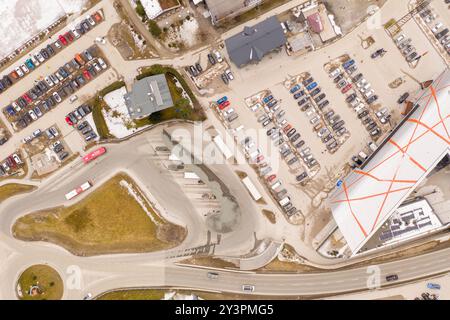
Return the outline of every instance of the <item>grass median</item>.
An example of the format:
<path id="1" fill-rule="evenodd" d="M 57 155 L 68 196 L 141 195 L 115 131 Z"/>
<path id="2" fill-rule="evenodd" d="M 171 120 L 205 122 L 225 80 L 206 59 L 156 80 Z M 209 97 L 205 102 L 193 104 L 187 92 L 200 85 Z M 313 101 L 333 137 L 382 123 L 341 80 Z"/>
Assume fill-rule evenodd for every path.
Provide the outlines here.
<path id="1" fill-rule="evenodd" d="M 149 252 L 168 249 L 180 244 L 186 236 L 186 230 L 180 226 L 169 223 L 156 213 L 131 178 L 124 174 L 118 174 L 81 201 L 71 206 L 48 209 L 26 215 L 18 219 L 13 227 L 13 234 L 17 239 L 32 241 L 48 241 L 61 246 L 76 255 L 87 256 L 116 253 Z"/>
<path id="2" fill-rule="evenodd" d="M 10 183 L 11 184 L 6 184 L 2 186 L 0 186 L 0 203 L 9 198 L 13 196 L 21 194 L 30 192 L 36 189 L 36 187 L 35 186 L 22 184 Z"/>

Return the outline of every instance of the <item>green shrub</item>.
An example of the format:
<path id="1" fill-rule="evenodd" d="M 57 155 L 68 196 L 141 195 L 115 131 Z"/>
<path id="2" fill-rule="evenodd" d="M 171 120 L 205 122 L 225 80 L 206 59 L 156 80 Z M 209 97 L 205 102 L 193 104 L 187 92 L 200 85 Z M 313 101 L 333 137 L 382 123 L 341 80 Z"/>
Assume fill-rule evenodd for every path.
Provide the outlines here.
<path id="1" fill-rule="evenodd" d="M 158 25 L 154 20 L 149 20 L 148 23 L 148 27 L 150 32 L 154 37 L 159 38 L 161 36 L 162 32 L 161 28 Z"/>

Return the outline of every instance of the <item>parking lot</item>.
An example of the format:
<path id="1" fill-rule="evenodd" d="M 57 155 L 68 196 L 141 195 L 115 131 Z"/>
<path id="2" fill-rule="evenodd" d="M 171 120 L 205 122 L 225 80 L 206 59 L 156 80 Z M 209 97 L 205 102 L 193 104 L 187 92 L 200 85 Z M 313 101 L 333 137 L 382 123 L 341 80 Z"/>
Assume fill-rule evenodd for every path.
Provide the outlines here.
<path id="1" fill-rule="evenodd" d="M 56 37 L 56 41 L 49 43 L 44 47 L 32 53 L 27 57 L 24 57 L 22 61 L 11 67 L 0 77 L 0 93 L 6 91 L 17 83 L 20 83 L 23 78 L 29 76 L 33 75 L 34 71 L 45 66 L 52 57 L 64 50 L 67 46 L 71 45 L 103 21 L 102 13 L 99 11 L 82 19 L 78 19 L 78 22 L 72 22 L 71 27 L 61 31 L 61 33 Z"/>
<path id="2" fill-rule="evenodd" d="M 29 90 L 3 109 L 4 114 L 12 124 L 15 131 L 20 131 L 52 109 L 57 107 L 63 100 L 68 99 L 70 103 L 74 103 L 79 97 L 75 94 L 80 88 L 106 70 L 108 65 L 101 56 L 103 56 L 97 46 L 93 46 L 80 53 L 77 53 L 74 58 L 58 68 L 56 72 L 48 74 L 43 80 L 36 80 L 34 87 Z"/>
<path id="3" fill-rule="evenodd" d="M 22 154 L 18 149 L 14 153 L 3 159 L 0 159 L 0 179 L 3 178 L 10 177 L 19 178 L 23 177 L 26 173 L 27 167 L 26 163 Z"/>
<path id="4" fill-rule="evenodd" d="M 406 92 L 412 94 L 420 88 L 418 81 L 425 81 L 433 79 L 442 72 L 446 65 L 437 52 L 429 49 L 428 39 L 413 20 L 403 26 L 402 32 L 408 32 L 417 47 L 417 52 L 424 52 L 427 47 L 429 52 L 423 56 L 417 65 L 411 67 L 382 27 L 368 31 L 364 23 L 353 32 L 334 44 L 307 55 L 299 57 L 289 57 L 283 52 L 270 54 L 256 65 L 249 65 L 241 69 L 231 66 L 235 80 L 229 83 L 230 91 L 213 96 L 217 101 L 225 94 L 231 104 L 219 111 L 226 113 L 231 107 L 233 111 L 228 117 L 235 113 L 239 116 L 228 125 L 236 130 L 241 124 L 246 128 L 258 128 L 267 138 L 267 131 L 276 125 L 271 122 L 264 128 L 258 120 L 265 114 L 264 106 L 251 110 L 256 101 L 248 102 L 254 95 L 261 94 L 262 98 L 272 95 L 280 106 L 280 110 L 284 110 L 283 118 L 294 128 L 304 142 L 320 166 L 320 170 L 305 187 L 296 183 L 296 173 L 281 159 L 275 174 L 289 194 L 293 205 L 307 215 L 315 212 L 314 209 L 319 208 L 326 195 L 351 168 L 360 164 L 375 148 L 390 128 L 400 121 L 405 106 L 397 101 Z M 311 105 L 315 107 L 324 100 L 330 101 L 323 109 L 326 113 L 333 109 L 332 122 L 343 120 L 345 129 L 344 140 L 334 152 L 330 152 L 319 135 L 321 130 L 323 135 L 327 132 L 321 128 L 318 132 L 313 130 L 315 125 L 311 123 L 313 114 L 307 115 L 307 107 L 304 112 L 298 104 L 303 98 L 294 99 L 290 90 L 298 80 L 304 81 L 305 75 L 311 76 L 321 90 L 317 95 L 326 94 L 317 103 L 310 100 Z M 389 2 L 382 17 L 399 19 L 405 14 L 406 8 L 394 11 L 388 7 L 397 5 Z M 346 83 L 339 85 L 330 74 L 333 68 L 340 68 Z M 341 64 L 351 59 L 356 69 L 349 74 Z M 361 40 L 370 36 L 374 39 L 374 43 L 367 49 L 363 48 Z M 326 219 L 310 216 L 311 227 L 317 227 L 316 223 L 325 223 Z M 338 138 L 327 119 L 322 118 L 325 128 Z M 393 81 L 400 78 L 402 83 L 395 87 L 389 86 Z M 352 94 L 355 94 L 355 108 L 348 102 Z M 380 54 L 374 58 L 370 56 L 381 49 Z M 378 97 L 372 101 L 368 100 L 374 95 Z M 343 93 L 344 88 L 350 84 L 352 85 Z M 300 90 L 306 89 L 303 84 Z M 361 79 L 353 79 L 356 75 Z M 354 110 L 361 104 L 360 109 Z M 264 110 L 262 113 L 255 110 Z M 380 132 L 373 131 L 379 128 Z"/>

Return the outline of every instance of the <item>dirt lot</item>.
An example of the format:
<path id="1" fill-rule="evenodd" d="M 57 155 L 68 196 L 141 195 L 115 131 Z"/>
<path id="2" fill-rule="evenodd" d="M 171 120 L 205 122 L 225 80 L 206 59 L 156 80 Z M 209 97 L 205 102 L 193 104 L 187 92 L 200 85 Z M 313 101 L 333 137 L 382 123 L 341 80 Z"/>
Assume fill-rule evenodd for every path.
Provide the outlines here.
<path id="1" fill-rule="evenodd" d="M 108 34 L 108 38 L 114 45 L 125 60 L 129 60 L 144 59 L 154 58 L 156 55 L 148 45 L 145 39 L 139 34 L 129 24 L 123 21 L 121 23 L 113 25 Z"/>
<path id="2" fill-rule="evenodd" d="M 337 24 L 341 26 L 343 33 L 347 33 L 349 31 L 355 26 L 359 24 L 368 14 L 368 8 L 371 6 L 376 5 L 380 7 L 387 1 L 385 0 L 368 0 L 364 1 L 360 0 L 324 0 L 327 9 L 335 15 Z"/>
<path id="3" fill-rule="evenodd" d="M 27 215 L 17 220 L 13 228 L 14 236 L 20 239 L 31 241 L 48 241 L 62 246 L 74 254 L 81 256 L 88 256 L 100 254 L 132 252 L 147 252 L 171 248 L 179 244 L 186 237 L 186 230 L 176 225 L 171 224 L 165 221 L 153 210 L 129 177 L 123 174 L 119 174 L 110 180 L 86 198 L 72 206 L 49 209 Z M 137 202 L 136 197 L 138 197 L 141 203 Z M 132 188 L 132 195 L 129 188 Z"/>

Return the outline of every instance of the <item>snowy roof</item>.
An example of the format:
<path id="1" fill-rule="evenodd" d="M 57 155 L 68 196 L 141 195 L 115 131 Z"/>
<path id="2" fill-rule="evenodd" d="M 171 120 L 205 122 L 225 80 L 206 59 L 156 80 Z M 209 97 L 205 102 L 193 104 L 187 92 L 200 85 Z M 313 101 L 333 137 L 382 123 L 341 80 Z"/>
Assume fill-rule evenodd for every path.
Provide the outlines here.
<path id="1" fill-rule="evenodd" d="M 411 112 L 385 140 L 379 150 L 372 157 L 363 168 L 354 170 L 333 193 L 330 198 L 330 204 L 334 218 L 353 253 L 357 253 L 362 247 L 420 183 L 450 150 L 450 110 L 449 101 L 450 70 L 446 69 L 433 83 L 430 87 L 421 92 L 416 101 L 416 107 Z"/>
<path id="2" fill-rule="evenodd" d="M 147 16 L 149 19 L 153 19 L 160 15 L 163 11 L 159 2 L 159 0 L 141 0 L 141 3 L 144 8 L 145 11 Z"/>
<path id="3" fill-rule="evenodd" d="M 144 78 L 138 81 L 133 84 L 132 91 L 124 95 L 125 103 L 131 118 L 136 119 L 148 116 L 153 113 L 173 106 L 173 102 L 166 78 L 164 74 L 162 74 Z"/>

